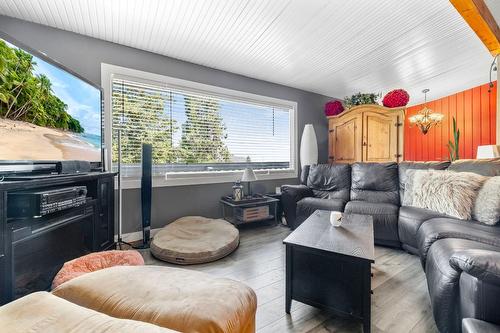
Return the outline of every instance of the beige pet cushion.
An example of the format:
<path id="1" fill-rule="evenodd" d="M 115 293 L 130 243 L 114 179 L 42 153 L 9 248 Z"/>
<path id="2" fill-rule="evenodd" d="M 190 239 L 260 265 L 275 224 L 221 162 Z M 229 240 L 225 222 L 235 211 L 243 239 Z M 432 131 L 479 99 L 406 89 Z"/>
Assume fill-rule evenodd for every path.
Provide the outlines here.
<path id="1" fill-rule="evenodd" d="M 53 291 L 54 294 L 72 302 L 117 318 L 131 319 L 147 322 L 186 333 L 254 333 L 255 329 L 256 296 L 253 290 L 242 283 L 224 278 L 219 278 L 203 273 L 185 269 L 155 266 L 117 266 L 80 276 L 61 285 Z"/>
<path id="2" fill-rule="evenodd" d="M 179 219 L 167 225 L 155 235 L 151 244 L 151 253 L 157 258 L 167 262 L 186 265 L 204 263 L 214 261 L 226 256 L 232 252 L 238 247 L 239 241 L 239 231 L 230 223 L 221 219 L 213 219 L 197 216 L 187 216 Z"/>
<path id="3" fill-rule="evenodd" d="M 29 332 L 34 333 L 68 332 L 77 333 L 86 333 L 90 332 L 97 333 L 113 332 L 128 333 L 141 333 L 145 332 L 158 333 L 171 333 L 175 331 L 139 321 L 134 321 L 123 319 L 114 318 L 77 305 L 55 296 L 47 292 L 36 292 L 21 298 L 15 301 L 0 307 L 0 332 L 23 333 Z"/>

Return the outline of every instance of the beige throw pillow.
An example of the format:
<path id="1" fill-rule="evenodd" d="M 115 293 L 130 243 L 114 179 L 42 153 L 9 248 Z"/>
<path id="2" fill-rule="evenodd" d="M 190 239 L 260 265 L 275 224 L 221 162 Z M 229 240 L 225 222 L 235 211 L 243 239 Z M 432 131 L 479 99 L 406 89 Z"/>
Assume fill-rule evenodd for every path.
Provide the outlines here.
<path id="1" fill-rule="evenodd" d="M 473 218 L 483 223 L 490 225 L 494 225 L 498 223 L 500 219 L 500 176 L 495 176 L 487 179 L 482 187 L 479 191 L 473 208 Z"/>
<path id="2" fill-rule="evenodd" d="M 431 210 L 461 219 L 467 220 L 471 219 L 471 212 L 478 192 L 484 182 L 487 178 L 478 174 L 466 172 L 454 172 L 443 170 L 419 170 L 415 172 L 413 179 L 413 188 L 412 205 L 418 207 Z"/>

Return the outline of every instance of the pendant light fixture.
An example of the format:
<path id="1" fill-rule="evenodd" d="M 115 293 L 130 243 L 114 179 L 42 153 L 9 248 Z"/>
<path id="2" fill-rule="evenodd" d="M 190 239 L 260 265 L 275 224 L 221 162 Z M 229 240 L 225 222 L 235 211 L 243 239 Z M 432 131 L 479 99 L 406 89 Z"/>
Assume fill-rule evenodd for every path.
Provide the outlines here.
<path id="1" fill-rule="evenodd" d="M 426 100 L 426 95 L 430 90 L 425 88 L 422 92 L 424 93 L 424 108 L 414 115 L 409 118 L 410 125 L 416 125 L 421 131 L 424 135 L 428 132 L 430 128 L 439 124 L 444 119 L 444 115 L 440 113 L 436 113 L 432 112 L 432 110 L 427 107 Z"/>

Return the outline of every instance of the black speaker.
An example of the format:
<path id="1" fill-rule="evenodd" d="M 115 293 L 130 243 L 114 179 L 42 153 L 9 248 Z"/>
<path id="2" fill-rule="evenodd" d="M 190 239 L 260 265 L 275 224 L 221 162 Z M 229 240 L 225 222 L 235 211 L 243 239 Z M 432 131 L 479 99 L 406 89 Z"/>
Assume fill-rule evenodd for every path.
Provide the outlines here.
<path id="1" fill-rule="evenodd" d="M 151 212 L 152 198 L 152 144 L 142 144 L 142 167 L 141 190 L 142 221 L 143 235 L 143 245 L 148 244 L 150 239 Z"/>
<path id="2" fill-rule="evenodd" d="M 91 163 L 87 161 L 73 160 L 69 160 L 65 161 L 60 161 L 56 163 L 56 171 L 60 174 L 68 174 L 83 173 L 87 173 L 91 171 Z"/>

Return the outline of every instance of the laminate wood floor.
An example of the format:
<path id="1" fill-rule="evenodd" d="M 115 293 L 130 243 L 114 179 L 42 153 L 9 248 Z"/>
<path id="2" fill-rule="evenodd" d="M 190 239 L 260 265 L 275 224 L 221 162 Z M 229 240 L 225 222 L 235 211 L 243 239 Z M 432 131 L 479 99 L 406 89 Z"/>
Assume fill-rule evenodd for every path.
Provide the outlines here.
<path id="1" fill-rule="evenodd" d="M 284 284 L 285 250 L 282 240 L 291 232 L 286 226 L 270 226 L 248 227 L 240 230 L 240 246 L 234 253 L 216 262 L 201 265 L 185 266 L 187 268 L 241 281 L 255 290 L 258 300 L 256 323 L 258 333 L 299 332 L 323 333 L 328 332 L 362 332 L 361 325 L 346 318 L 341 318 L 324 311 L 292 300 L 292 310 L 290 315 L 285 314 Z M 400 250 L 376 246 L 375 252 L 376 258 L 372 270 L 374 274 L 372 281 L 372 332 L 437 332 L 432 315 L 425 277 L 418 258 Z M 147 264 L 174 266 L 153 258 L 148 250 L 142 251 Z"/>

